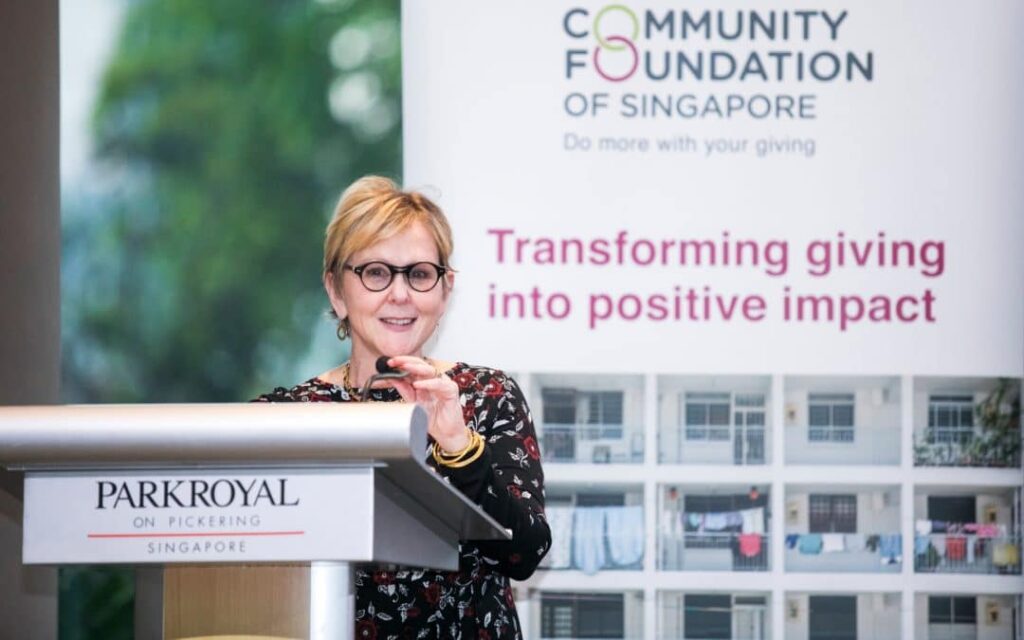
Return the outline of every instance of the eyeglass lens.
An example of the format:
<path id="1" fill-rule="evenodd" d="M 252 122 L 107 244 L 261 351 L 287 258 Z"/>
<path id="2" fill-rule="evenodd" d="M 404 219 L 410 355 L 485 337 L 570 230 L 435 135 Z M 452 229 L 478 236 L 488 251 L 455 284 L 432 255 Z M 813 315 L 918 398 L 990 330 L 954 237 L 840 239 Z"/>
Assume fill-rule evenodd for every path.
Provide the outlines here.
<path id="1" fill-rule="evenodd" d="M 380 262 L 373 262 L 362 266 L 360 276 L 363 286 L 372 291 L 381 291 L 387 288 L 391 283 L 395 273 L 402 273 L 413 290 L 421 292 L 431 291 L 441 277 L 441 273 L 437 266 L 428 262 L 417 263 L 406 267 L 398 267 Z"/>

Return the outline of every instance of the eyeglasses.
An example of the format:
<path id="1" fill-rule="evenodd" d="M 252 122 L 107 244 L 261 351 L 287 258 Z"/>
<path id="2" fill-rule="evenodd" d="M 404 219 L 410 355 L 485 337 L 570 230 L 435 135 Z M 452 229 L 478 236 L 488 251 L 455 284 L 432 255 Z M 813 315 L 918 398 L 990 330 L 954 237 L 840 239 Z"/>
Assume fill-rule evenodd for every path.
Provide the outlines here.
<path id="1" fill-rule="evenodd" d="M 448 270 L 446 267 L 429 262 L 420 262 L 400 267 L 382 262 L 369 262 L 359 266 L 344 265 L 344 268 L 354 272 L 360 279 L 365 288 L 373 292 L 379 292 L 389 288 L 396 274 L 403 274 L 410 288 L 418 292 L 427 292 L 432 290 Z"/>

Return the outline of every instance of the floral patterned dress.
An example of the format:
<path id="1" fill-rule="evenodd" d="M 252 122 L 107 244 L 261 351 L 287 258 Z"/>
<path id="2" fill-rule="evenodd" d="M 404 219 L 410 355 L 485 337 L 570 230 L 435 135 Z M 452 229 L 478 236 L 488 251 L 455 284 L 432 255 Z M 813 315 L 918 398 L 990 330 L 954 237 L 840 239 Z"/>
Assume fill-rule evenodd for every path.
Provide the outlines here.
<path id="1" fill-rule="evenodd" d="M 485 437 L 485 453 L 471 465 L 456 469 L 436 466 L 431 456 L 426 459 L 446 479 L 513 533 L 512 541 L 463 542 L 460 547 L 460 570 L 454 573 L 407 567 L 389 570 L 371 566 L 355 570 L 356 604 L 356 638 L 385 640 L 415 638 L 475 640 L 521 639 L 523 635 L 515 608 L 510 579 L 523 580 L 531 575 L 551 545 L 551 532 L 544 516 L 544 491 L 539 449 L 529 409 L 520 389 L 513 379 L 497 370 L 458 363 L 446 373 L 458 384 L 466 424 Z M 266 402 L 355 402 L 344 389 L 315 377 L 290 389 L 279 387 L 255 400 Z M 393 388 L 372 391 L 374 401 L 398 401 L 400 396 Z"/>

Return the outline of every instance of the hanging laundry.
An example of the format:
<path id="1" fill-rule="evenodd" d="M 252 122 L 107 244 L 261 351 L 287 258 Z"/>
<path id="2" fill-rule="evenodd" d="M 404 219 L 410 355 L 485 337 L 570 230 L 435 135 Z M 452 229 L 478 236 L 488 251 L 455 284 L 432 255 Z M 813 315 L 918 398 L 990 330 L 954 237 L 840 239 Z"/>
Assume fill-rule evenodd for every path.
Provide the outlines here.
<path id="1" fill-rule="evenodd" d="M 865 546 L 868 551 L 874 552 L 878 550 L 880 541 L 880 535 L 873 534 L 867 536 Z"/>
<path id="2" fill-rule="evenodd" d="M 915 539 L 915 565 L 924 570 L 934 569 L 939 563 L 941 558 L 933 543 L 933 539 L 929 536 L 917 536 Z"/>
<path id="3" fill-rule="evenodd" d="M 844 534 L 828 533 L 822 535 L 822 553 L 828 553 L 845 552 L 845 545 Z"/>
<path id="4" fill-rule="evenodd" d="M 664 508 L 658 522 L 659 530 L 662 535 L 669 536 L 674 536 L 678 535 L 685 530 L 685 515 L 680 513 L 677 509 L 669 505 Z"/>
<path id="5" fill-rule="evenodd" d="M 702 513 L 689 512 L 685 514 L 686 518 L 686 530 L 693 531 L 702 531 L 704 524 L 704 514 Z"/>
<path id="6" fill-rule="evenodd" d="M 915 521 L 915 533 L 920 536 L 926 536 L 932 533 L 932 522 L 929 520 L 924 520 L 920 519 Z"/>
<path id="7" fill-rule="evenodd" d="M 1001 542 L 995 544 L 993 551 L 992 558 L 993 565 L 1003 568 L 1012 567 L 1016 566 L 1019 562 L 1019 548 L 1014 544 L 1007 542 Z"/>
<path id="8" fill-rule="evenodd" d="M 642 562 L 644 550 L 644 529 L 643 506 L 637 505 L 621 507 L 608 507 L 606 511 L 605 522 L 607 528 L 608 542 L 608 550 L 612 565 L 617 566 L 629 566 L 638 564 Z"/>
<path id="9" fill-rule="evenodd" d="M 605 541 L 605 521 L 606 509 L 601 507 L 576 508 L 573 529 L 573 554 L 575 566 L 588 575 L 593 575 L 606 565 Z"/>
<path id="10" fill-rule="evenodd" d="M 765 534 L 765 528 L 764 507 L 742 510 L 739 513 L 741 520 L 742 533 L 748 533 Z"/>
<path id="11" fill-rule="evenodd" d="M 542 566 L 552 569 L 566 569 L 571 567 L 571 558 L 573 534 L 573 510 L 572 506 L 553 505 L 546 507 L 545 514 L 551 531 L 552 543 L 550 549 L 544 559 Z"/>
<path id="12" fill-rule="evenodd" d="M 930 546 L 930 540 L 929 536 L 919 535 L 915 537 L 915 555 L 921 555 L 925 554 Z"/>
<path id="13" fill-rule="evenodd" d="M 931 536 L 930 541 L 937 554 L 941 557 L 946 557 L 946 536 Z"/>
<path id="14" fill-rule="evenodd" d="M 755 557 L 761 553 L 762 545 L 762 536 L 755 533 L 753 534 L 741 534 L 738 536 L 739 544 L 739 549 L 740 555 L 749 558 Z"/>
<path id="15" fill-rule="evenodd" d="M 743 523 L 743 519 L 740 512 L 731 511 L 729 512 L 725 512 L 726 524 L 726 528 L 734 529 L 742 527 Z"/>
<path id="16" fill-rule="evenodd" d="M 728 520 L 725 512 L 710 512 L 704 514 L 704 531 L 722 531 L 728 527 Z"/>
<path id="17" fill-rule="evenodd" d="M 994 524 L 978 524 L 976 530 L 978 536 L 988 538 L 999 537 L 999 527 Z"/>
<path id="18" fill-rule="evenodd" d="M 864 534 L 856 533 L 845 535 L 845 543 L 847 551 L 852 552 L 863 552 L 866 548 L 866 537 Z"/>
<path id="19" fill-rule="evenodd" d="M 787 549 L 794 549 L 796 546 L 800 538 L 800 534 L 787 534 L 785 537 L 785 544 Z"/>
<path id="20" fill-rule="evenodd" d="M 882 564 L 896 564 L 902 561 L 902 534 L 883 534 L 878 537 L 878 545 Z"/>
<path id="21" fill-rule="evenodd" d="M 977 540 L 975 536 L 970 536 L 967 541 L 966 550 L 967 555 L 966 560 L 968 564 L 973 564 L 975 560 L 975 553 L 979 544 L 983 544 L 983 541 Z"/>
<path id="22" fill-rule="evenodd" d="M 946 551 L 945 556 L 948 560 L 955 561 L 963 561 L 966 557 L 967 539 L 962 536 L 946 536 L 945 541 Z"/>
<path id="23" fill-rule="evenodd" d="M 822 547 L 822 536 L 819 534 L 801 534 L 798 546 L 799 551 L 801 554 L 814 555 L 821 553 Z"/>

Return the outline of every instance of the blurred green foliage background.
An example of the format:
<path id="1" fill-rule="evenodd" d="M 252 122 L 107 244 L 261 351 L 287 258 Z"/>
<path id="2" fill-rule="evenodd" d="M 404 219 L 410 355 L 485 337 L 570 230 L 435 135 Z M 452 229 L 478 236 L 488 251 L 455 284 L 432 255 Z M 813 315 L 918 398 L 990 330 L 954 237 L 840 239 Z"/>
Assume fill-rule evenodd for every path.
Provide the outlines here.
<path id="1" fill-rule="evenodd" d="M 125 19 L 93 111 L 90 185 L 63 185 L 62 316 L 63 398 L 64 402 L 238 402 L 279 385 L 290 386 L 344 360 L 344 347 L 335 340 L 320 280 L 323 231 L 341 189 L 360 175 L 375 173 L 401 178 L 401 71 L 399 0 L 260 0 L 127 0 Z M 132 638 L 132 570 L 65 569 L 61 574 L 60 637 L 67 640 Z"/>

